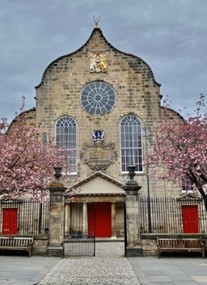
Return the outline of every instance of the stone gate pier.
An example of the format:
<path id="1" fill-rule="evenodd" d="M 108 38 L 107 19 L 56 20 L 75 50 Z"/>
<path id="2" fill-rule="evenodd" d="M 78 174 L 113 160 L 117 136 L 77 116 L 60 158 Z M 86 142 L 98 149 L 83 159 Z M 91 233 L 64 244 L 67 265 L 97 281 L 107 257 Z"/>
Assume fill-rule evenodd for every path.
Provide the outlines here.
<path id="1" fill-rule="evenodd" d="M 52 182 L 48 188 L 50 192 L 50 206 L 49 227 L 49 236 L 47 252 L 47 256 L 55 256 L 62 257 L 64 254 L 63 244 L 64 240 L 64 196 L 66 188 L 63 182 L 59 180 L 61 176 L 61 167 L 55 167 L 55 177 L 56 179 Z"/>
<path id="2" fill-rule="evenodd" d="M 130 178 L 126 183 L 124 187 L 125 193 L 126 191 L 125 210 L 125 255 L 129 257 L 136 256 L 141 256 L 142 254 L 141 243 L 140 239 L 139 218 L 139 212 L 137 199 L 138 197 L 138 192 L 141 188 L 141 186 L 134 179 L 136 166 L 134 165 L 129 165 L 128 168 L 129 174 L 129 178 Z"/>

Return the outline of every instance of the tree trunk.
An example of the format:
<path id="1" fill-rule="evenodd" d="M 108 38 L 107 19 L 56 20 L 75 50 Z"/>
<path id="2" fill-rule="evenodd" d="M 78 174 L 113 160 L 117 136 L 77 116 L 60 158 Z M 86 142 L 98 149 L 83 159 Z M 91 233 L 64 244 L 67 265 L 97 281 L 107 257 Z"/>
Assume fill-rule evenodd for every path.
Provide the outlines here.
<path id="1" fill-rule="evenodd" d="M 196 187 L 200 193 L 202 198 L 203 198 L 205 209 L 207 213 L 207 195 L 203 189 L 203 183 L 201 183 L 201 179 L 200 178 L 202 178 L 203 182 L 207 182 L 206 179 L 207 178 L 206 175 L 202 174 L 200 174 L 202 175 L 198 178 L 195 174 L 192 169 L 189 169 L 189 170 L 186 175 L 187 175 L 187 176 L 191 182 L 191 183 L 195 184 Z"/>
<path id="2" fill-rule="evenodd" d="M 200 193 L 204 201 L 204 204 L 206 212 L 207 212 L 207 195 L 204 191 L 202 185 L 200 183 L 196 182 L 195 185 L 198 190 Z"/>
<path id="3" fill-rule="evenodd" d="M 206 213 L 207 211 L 207 195 L 206 193 L 203 197 L 205 207 Z"/>

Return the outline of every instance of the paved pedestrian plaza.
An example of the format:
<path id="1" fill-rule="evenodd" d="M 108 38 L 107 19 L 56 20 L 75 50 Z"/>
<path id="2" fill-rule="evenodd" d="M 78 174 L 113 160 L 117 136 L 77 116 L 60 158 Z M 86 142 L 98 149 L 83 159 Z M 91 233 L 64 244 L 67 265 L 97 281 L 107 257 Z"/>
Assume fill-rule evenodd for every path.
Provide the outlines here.
<path id="1" fill-rule="evenodd" d="M 60 258 L 55 258 L 34 256 L 30 257 L 26 256 L 10 256 L 0 255 L 0 285 L 34 285 L 38 284 L 41 279 L 59 262 Z"/>
<path id="2" fill-rule="evenodd" d="M 153 284 L 156 285 L 158 284 L 163 285 L 194 285 L 198 284 L 203 285 L 207 285 L 207 259 L 203 259 L 200 257 L 193 257 L 184 256 L 180 257 L 163 257 L 159 259 L 156 257 L 150 257 L 130 258 L 129 261 L 140 282 L 140 284 L 145 285 Z"/>
<path id="3" fill-rule="evenodd" d="M 21 256 L 0 256 L 0 285 L 95 285 L 159 285 L 194 285 L 198 284 L 203 285 L 207 285 L 207 259 L 203 259 L 199 256 L 193 257 L 162 257 L 159 259 L 156 257 L 144 257 L 124 258 L 124 252 L 123 243 L 110 242 L 100 243 L 96 243 L 96 257 L 73 257 L 65 258 L 43 257 L 31 256 L 33 257 Z"/>

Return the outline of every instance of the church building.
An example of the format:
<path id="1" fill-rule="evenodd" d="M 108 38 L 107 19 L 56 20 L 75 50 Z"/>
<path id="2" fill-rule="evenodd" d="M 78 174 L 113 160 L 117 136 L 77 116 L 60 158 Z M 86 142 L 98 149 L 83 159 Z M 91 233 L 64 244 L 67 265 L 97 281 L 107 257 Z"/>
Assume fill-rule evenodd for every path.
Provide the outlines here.
<path id="1" fill-rule="evenodd" d="M 65 234 L 75 233 L 86 234 L 95 233 L 96 237 L 105 238 L 111 238 L 124 237 L 124 210 L 125 192 L 123 187 L 128 179 L 128 165 L 136 165 L 135 178 L 142 188 L 139 192 L 139 196 L 146 196 L 150 188 L 150 196 L 170 196 L 169 186 L 174 188 L 173 195 L 181 192 L 181 188 L 161 182 L 147 172 L 143 162 L 146 155 L 151 146 L 153 130 L 162 115 L 160 85 L 156 80 L 152 70 L 146 62 L 137 56 L 120 51 L 107 41 L 97 22 L 87 41 L 77 50 L 69 54 L 61 56 L 49 64 L 44 71 L 40 83 L 36 87 L 36 107 L 26 112 L 28 121 L 39 129 L 41 134 L 45 134 L 56 142 L 57 146 L 66 148 L 69 152 L 68 162 L 69 168 L 67 175 L 71 189 L 75 189 L 76 193 L 72 201 L 66 197 L 65 206 Z M 177 112 L 169 111 L 173 117 Z"/>

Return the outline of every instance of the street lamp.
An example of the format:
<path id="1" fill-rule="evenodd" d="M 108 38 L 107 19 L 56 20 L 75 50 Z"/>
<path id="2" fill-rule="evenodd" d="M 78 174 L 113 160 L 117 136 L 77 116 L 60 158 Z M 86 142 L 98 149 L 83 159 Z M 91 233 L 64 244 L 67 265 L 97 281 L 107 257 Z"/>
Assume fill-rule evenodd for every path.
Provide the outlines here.
<path id="1" fill-rule="evenodd" d="M 45 133 L 43 133 L 42 140 L 42 163 L 44 163 L 45 159 L 45 155 L 47 140 L 47 134 Z M 39 210 L 39 220 L 38 229 L 38 233 L 41 234 L 42 224 L 42 201 L 40 201 Z M 42 173 L 41 182 L 42 185 L 41 190 L 41 198 L 42 200 L 42 195 L 44 184 L 44 178 Z"/>
<path id="2" fill-rule="evenodd" d="M 147 158 L 148 154 L 148 131 L 146 127 L 144 127 L 143 130 L 144 130 L 145 144 L 145 151 L 146 167 L 146 171 L 147 187 L 147 203 L 148 219 L 148 232 L 150 233 L 152 232 L 151 219 L 151 212 L 150 189 L 150 185 L 149 168 L 149 163 Z"/>

